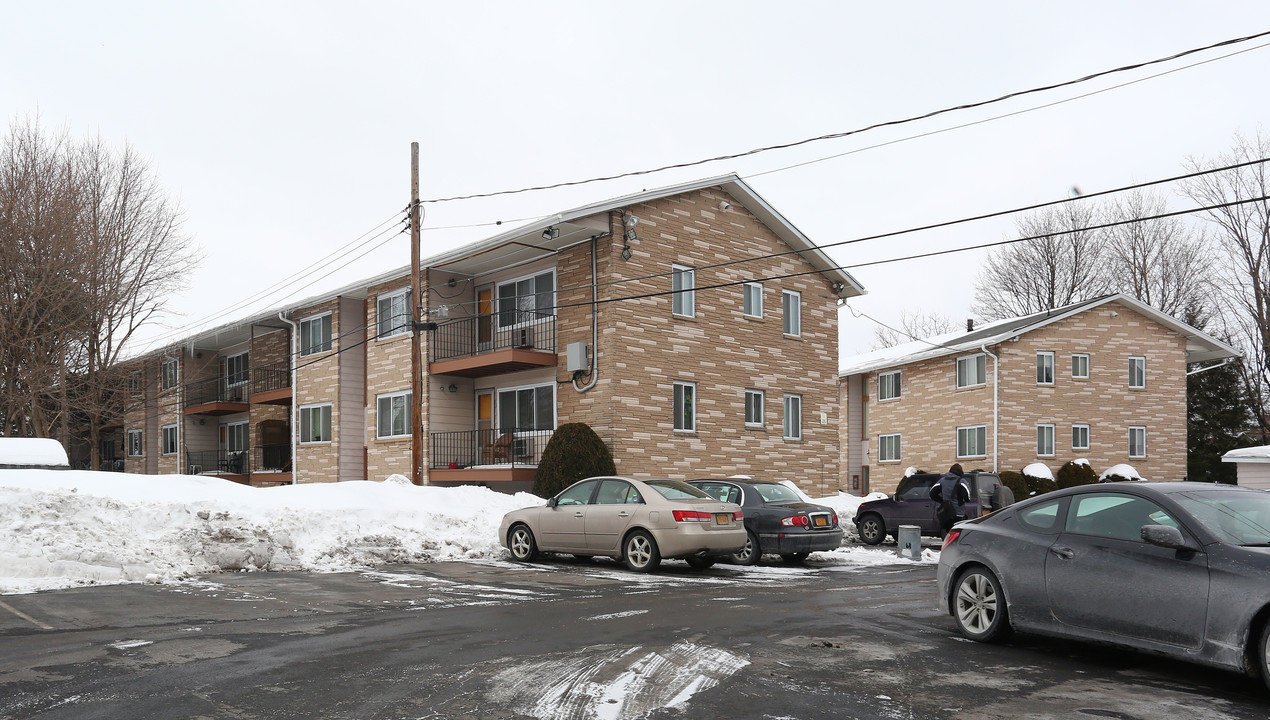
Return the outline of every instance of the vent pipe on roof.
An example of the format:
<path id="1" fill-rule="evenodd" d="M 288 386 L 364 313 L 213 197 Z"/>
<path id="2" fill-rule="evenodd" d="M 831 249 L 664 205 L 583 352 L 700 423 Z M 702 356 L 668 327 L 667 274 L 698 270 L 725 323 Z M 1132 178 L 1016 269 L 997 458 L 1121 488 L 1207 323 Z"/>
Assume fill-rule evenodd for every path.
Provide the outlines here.
<path id="1" fill-rule="evenodd" d="M 966 321 L 966 328 L 967 332 L 974 332 L 974 322 L 973 318 L 968 318 Z"/>

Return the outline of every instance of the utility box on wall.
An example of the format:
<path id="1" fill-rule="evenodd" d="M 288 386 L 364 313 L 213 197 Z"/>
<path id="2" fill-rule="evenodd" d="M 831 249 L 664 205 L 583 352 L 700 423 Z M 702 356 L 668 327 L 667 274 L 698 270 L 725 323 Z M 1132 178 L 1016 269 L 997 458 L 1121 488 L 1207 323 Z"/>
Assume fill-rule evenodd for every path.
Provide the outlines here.
<path id="1" fill-rule="evenodd" d="M 566 370 L 571 373 L 576 372 L 584 372 L 589 369 L 588 356 L 588 344 L 584 342 L 568 343 L 566 350 Z"/>

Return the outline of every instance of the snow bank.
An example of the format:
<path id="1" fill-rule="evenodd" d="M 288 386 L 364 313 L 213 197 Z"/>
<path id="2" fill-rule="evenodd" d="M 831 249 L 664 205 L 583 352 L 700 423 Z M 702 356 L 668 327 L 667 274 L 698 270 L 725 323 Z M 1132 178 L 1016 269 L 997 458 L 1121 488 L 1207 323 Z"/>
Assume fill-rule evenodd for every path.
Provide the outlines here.
<path id="1" fill-rule="evenodd" d="M 69 465 L 67 453 L 61 444 L 56 440 L 45 438 L 22 438 L 0 437 L 0 467 L 7 465 L 14 466 L 28 466 L 35 465 L 53 467 L 65 467 Z"/>

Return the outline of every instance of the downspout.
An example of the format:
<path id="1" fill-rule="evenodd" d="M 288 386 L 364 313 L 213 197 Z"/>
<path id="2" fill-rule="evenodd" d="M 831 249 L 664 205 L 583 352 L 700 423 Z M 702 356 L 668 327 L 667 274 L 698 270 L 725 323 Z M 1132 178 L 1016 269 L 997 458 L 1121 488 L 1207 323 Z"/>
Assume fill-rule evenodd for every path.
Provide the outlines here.
<path id="1" fill-rule="evenodd" d="M 290 326 L 289 372 L 291 384 L 291 420 L 290 425 L 291 445 L 292 485 L 297 484 L 298 474 L 298 409 L 296 401 L 296 364 L 298 353 L 298 324 L 288 319 L 281 310 L 277 316 Z"/>
<path id="2" fill-rule="evenodd" d="M 592 236 L 591 241 L 591 263 L 592 307 L 591 311 L 592 317 L 592 350 L 589 369 L 591 378 L 585 386 L 578 386 L 576 376 L 572 381 L 573 386 L 577 392 L 583 393 L 593 388 L 598 381 L 598 297 L 597 274 L 597 260 L 596 256 L 598 236 Z"/>
<path id="3" fill-rule="evenodd" d="M 1203 372 L 1225 366 L 1231 363 L 1236 358 L 1227 358 L 1217 364 L 1195 369 L 1186 373 L 1187 377 Z"/>
<path id="4" fill-rule="evenodd" d="M 993 358 L 994 364 L 993 399 L 993 472 L 997 473 L 999 448 L 998 442 L 999 438 L 999 360 L 998 356 L 989 351 L 986 344 L 979 347 L 983 352 Z"/>

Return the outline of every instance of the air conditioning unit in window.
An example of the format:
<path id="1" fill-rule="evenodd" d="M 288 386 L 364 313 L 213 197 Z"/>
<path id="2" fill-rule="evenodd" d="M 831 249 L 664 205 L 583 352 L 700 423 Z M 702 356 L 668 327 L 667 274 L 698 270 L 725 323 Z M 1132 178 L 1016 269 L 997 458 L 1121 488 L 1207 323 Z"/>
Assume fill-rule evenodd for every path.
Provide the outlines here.
<path id="1" fill-rule="evenodd" d="M 520 459 L 528 458 L 532 453 L 532 438 L 521 438 L 519 437 L 514 439 L 512 449 L 512 454 L 515 458 Z"/>
<path id="2" fill-rule="evenodd" d="M 512 330 L 512 344 L 514 348 L 534 348 L 534 327 L 519 327 Z"/>

